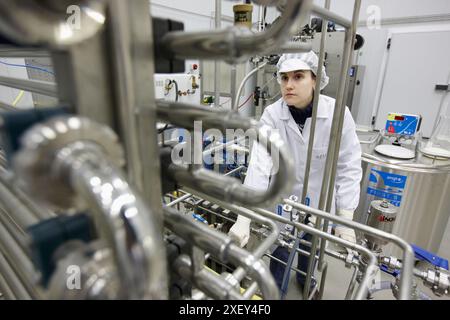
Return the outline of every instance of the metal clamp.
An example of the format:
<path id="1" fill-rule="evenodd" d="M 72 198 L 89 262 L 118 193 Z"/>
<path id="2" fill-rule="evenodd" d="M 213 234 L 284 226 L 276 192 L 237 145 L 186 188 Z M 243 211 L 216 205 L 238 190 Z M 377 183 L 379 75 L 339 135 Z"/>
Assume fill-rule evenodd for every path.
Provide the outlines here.
<path id="1" fill-rule="evenodd" d="M 448 274 L 439 269 L 430 269 L 426 271 L 424 280 L 424 284 L 429 287 L 430 287 L 434 294 L 438 296 L 447 295 L 449 294 L 450 284 L 450 278 Z"/>

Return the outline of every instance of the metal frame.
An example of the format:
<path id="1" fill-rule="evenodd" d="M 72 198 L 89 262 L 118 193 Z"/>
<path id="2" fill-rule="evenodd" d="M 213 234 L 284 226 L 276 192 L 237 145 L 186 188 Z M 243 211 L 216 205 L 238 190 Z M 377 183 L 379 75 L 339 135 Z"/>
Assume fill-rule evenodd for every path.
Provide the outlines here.
<path id="1" fill-rule="evenodd" d="M 335 180 L 338 159 L 344 119 L 345 113 L 345 98 L 349 79 L 348 72 L 355 40 L 356 30 L 361 4 L 361 0 L 355 0 L 352 21 L 349 21 L 321 7 L 313 6 L 312 12 L 325 19 L 333 21 L 345 28 L 345 40 L 343 56 L 343 61 L 334 111 L 326 160 L 319 203 L 319 209 L 329 212 L 332 205 Z M 304 298 L 308 298 L 313 267 L 313 260 L 310 260 L 304 290 Z M 323 268 L 323 257 L 326 241 L 321 241 L 319 255 L 319 268 Z M 316 251 L 318 239 L 313 236 L 311 252 Z M 321 226 L 322 222 L 321 218 L 316 219 L 316 227 Z M 325 232 L 328 228 L 328 222 L 326 219 L 323 228 Z M 312 148 L 308 149 L 308 157 L 311 158 Z M 321 55 L 324 48 L 324 42 L 321 42 Z M 309 173 L 309 167 L 306 167 L 306 173 Z M 331 5 L 327 0 L 326 5 Z M 323 23 L 323 28 L 328 24 Z M 322 36 L 322 41 L 326 37 Z M 307 191 L 304 190 L 305 195 Z M 317 82 L 320 82 L 320 78 Z"/>
<path id="2" fill-rule="evenodd" d="M 292 225 L 296 228 L 324 238 L 328 240 L 345 246 L 360 252 L 364 255 L 370 257 L 370 261 L 366 268 L 363 278 L 354 297 L 356 299 L 365 299 L 367 293 L 370 288 L 370 283 L 374 276 L 374 268 L 378 269 L 379 259 L 366 248 L 362 246 L 354 244 L 331 235 L 325 232 L 300 223 L 296 223 L 264 209 L 259 208 L 247 209 L 218 200 L 200 193 L 193 190 L 188 190 L 193 193 L 187 193 L 170 203 L 170 207 L 179 202 L 184 202 L 194 194 L 199 197 L 206 200 L 217 204 L 238 214 L 243 215 L 255 220 L 263 225 L 266 225 L 255 219 L 255 213 L 267 218 L 272 222 L 273 220 Z M 403 259 L 404 263 L 398 267 L 402 272 L 400 287 L 400 299 L 410 299 L 412 285 L 413 275 L 424 277 L 418 270 L 414 269 L 414 254 L 410 245 L 400 238 L 394 235 L 374 229 L 370 227 L 332 215 L 326 212 L 306 206 L 288 199 L 284 199 L 284 202 L 293 206 L 302 211 L 336 222 L 396 244 L 404 251 Z M 265 252 L 277 239 L 273 240 L 273 236 L 277 237 L 277 233 L 272 231 L 269 235 L 253 253 L 256 257 L 260 257 L 262 251 L 264 255 L 271 256 Z M 339 260 L 347 263 L 347 256 L 331 250 L 325 249 L 325 254 Z M 256 284 L 252 284 L 247 290 L 247 295 L 251 296 L 257 288 Z M 296 248 L 295 250 L 300 254 L 310 257 L 310 253 Z M 353 260 L 352 265 L 358 268 L 361 267 L 359 260 Z M 321 272 L 326 274 L 328 266 L 324 266 Z M 312 242 L 302 241 L 302 243 L 311 246 Z M 291 266 L 291 271 L 302 272 Z M 323 294 L 323 287 L 320 287 L 319 294 Z M 314 259 L 319 260 L 319 255 L 317 254 Z M 211 214 L 218 214 L 213 211 L 209 210 Z M 322 275 L 322 282 L 327 277 Z M 320 284 L 324 286 L 324 281 Z"/>

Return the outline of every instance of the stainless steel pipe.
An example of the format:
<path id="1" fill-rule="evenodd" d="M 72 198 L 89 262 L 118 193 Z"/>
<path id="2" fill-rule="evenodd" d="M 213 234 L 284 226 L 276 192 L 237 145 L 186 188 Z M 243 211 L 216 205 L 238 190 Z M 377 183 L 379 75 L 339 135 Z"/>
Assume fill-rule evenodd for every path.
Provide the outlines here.
<path id="1" fill-rule="evenodd" d="M 347 29 L 351 28 L 352 24 L 352 21 L 343 17 L 332 12 L 328 9 L 315 5 L 313 5 L 311 9 L 311 13 L 329 21 L 335 22 L 337 24 Z M 359 20 L 359 15 L 358 18 Z"/>
<path id="2" fill-rule="evenodd" d="M 52 97 L 57 97 L 57 88 L 55 84 L 47 82 L 35 80 L 30 80 L 13 78 L 9 77 L 0 76 L 0 85 L 27 91 L 41 94 L 46 95 Z"/>
<path id="3" fill-rule="evenodd" d="M 291 27 L 297 20 L 303 20 L 308 17 L 312 1 L 308 0 L 293 0 L 287 2 L 285 11 L 279 22 L 266 31 L 256 35 L 252 35 L 248 29 L 232 27 L 224 30 L 217 30 L 202 32 L 172 32 L 166 35 L 163 40 L 164 45 L 168 54 L 172 53 L 176 57 L 183 59 L 197 58 L 202 59 L 219 59 L 234 63 L 242 62 L 250 55 L 254 53 L 262 54 L 271 52 L 278 49 L 289 37 Z"/>
<path id="4" fill-rule="evenodd" d="M 5 258 L 3 254 L 0 251 L 0 272 L 5 282 L 0 288 L 5 291 L 5 295 L 7 294 L 15 299 L 26 300 L 30 300 L 33 298 L 27 290 L 25 286 L 17 275 L 14 269 Z"/>
<path id="5" fill-rule="evenodd" d="M 222 261 L 229 262 L 242 267 L 257 281 L 257 282 L 265 299 L 277 299 L 279 295 L 277 286 L 267 267 L 262 261 L 233 243 L 230 238 L 223 234 L 213 230 L 206 226 L 198 223 L 191 219 L 177 212 L 170 208 L 164 208 L 166 226 L 180 236 L 193 242 L 195 245 L 217 257 Z"/>
<path id="6" fill-rule="evenodd" d="M 366 256 L 369 261 L 367 265 L 366 270 L 362 279 L 356 295 L 355 294 L 355 299 L 360 300 L 365 298 L 378 269 L 377 264 L 377 258 L 371 251 L 364 247 L 350 242 L 316 229 L 307 225 L 291 221 L 288 219 L 261 208 L 254 208 L 255 211 L 264 216 L 270 219 L 284 223 L 289 224 L 297 228 L 313 235 L 313 236 L 325 238 L 326 240 L 337 243 L 344 246 L 356 251 L 360 252 Z"/>
<path id="7" fill-rule="evenodd" d="M 72 163 L 72 168 L 70 174 L 72 187 L 80 193 L 94 211 L 99 222 L 100 232 L 107 239 L 113 250 L 119 273 L 119 277 L 123 290 L 127 292 L 126 297 L 133 299 L 143 298 L 162 299 L 167 298 L 167 274 L 164 245 L 161 231 L 151 218 L 153 216 L 143 200 L 131 187 L 117 168 L 101 158 L 101 154 L 91 155 L 84 152 L 78 155 L 74 154 L 72 159 L 66 159 Z"/>
<path id="8" fill-rule="evenodd" d="M 411 246 L 404 240 L 392 234 L 387 233 L 350 220 L 333 215 L 323 211 L 306 206 L 288 199 L 284 199 L 285 203 L 289 204 L 298 209 L 317 216 L 366 233 L 381 239 L 387 240 L 396 244 L 403 250 L 403 267 L 400 285 L 400 299 L 405 300 L 409 300 L 412 288 L 412 278 L 414 266 L 414 252 Z M 353 248 L 347 245 L 346 244 L 345 247 Z M 279 216 L 272 214 L 277 217 Z"/>
<path id="9" fill-rule="evenodd" d="M 207 200 L 212 203 L 216 203 L 223 208 L 227 209 L 239 215 L 242 215 L 268 227 L 270 231 L 269 235 L 266 237 L 252 253 L 256 258 L 261 258 L 270 247 L 277 241 L 278 237 L 279 230 L 277 225 L 271 220 L 256 213 L 250 209 L 238 206 L 234 204 L 211 197 L 193 190 L 191 192 L 197 195 L 201 198 Z M 245 275 L 245 271 L 242 267 L 238 267 L 233 273 L 233 277 L 238 281 L 242 280 Z"/>
<path id="10" fill-rule="evenodd" d="M 122 163 L 121 148 L 113 131 L 85 118 L 71 117 L 55 117 L 28 130 L 22 137 L 22 148 L 13 160 L 16 172 L 31 192 L 35 191 L 42 199 L 59 206 L 88 205 L 92 211 L 101 235 L 112 249 L 118 270 L 121 291 L 122 296 L 134 299 L 141 298 L 165 299 L 168 295 L 166 261 L 165 249 L 161 229 L 153 212 L 149 210 L 143 198 L 131 187 L 118 167 Z M 46 184 L 48 191 L 43 193 L 42 186 Z M 48 188 L 48 181 L 52 181 L 51 188 Z M 63 200 L 57 195 L 64 195 Z"/>
<path id="11" fill-rule="evenodd" d="M 292 186 L 293 181 L 291 173 L 293 162 L 286 144 L 277 133 L 269 135 L 268 128 L 259 126 L 255 120 L 243 118 L 233 112 L 216 112 L 208 108 L 186 104 L 163 101 L 157 101 L 157 113 L 160 120 L 190 129 L 194 129 L 194 121 L 201 121 L 202 127 L 208 129 L 212 128 L 224 131 L 237 128 L 245 130 L 254 129 L 257 134 L 260 143 L 266 147 L 274 162 L 278 163 L 277 155 L 279 158 L 278 172 L 274 173 L 271 184 L 266 191 L 256 191 L 245 186 L 238 180 L 218 174 L 212 171 L 201 168 L 191 171 L 180 165 L 174 164 L 170 165 L 169 169 L 174 179 L 183 185 L 209 195 L 215 198 L 223 199 L 227 202 L 236 202 L 243 205 L 269 205 L 276 199 L 278 195 Z"/>
<path id="12" fill-rule="evenodd" d="M 226 300 L 242 300 L 245 298 L 224 278 L 216 275 L 207 269 L 203 268 L 197 272 L 193 272 L 191 259 L 186 255 L 181 255 L 174 261 L 173 269 L 183 278 L 191 282 L 196 287 L 207 294 L 209 296 L 215 299 Z"/>
<path id="13" fill-rule="evenodd" d="M 318 208 L 330 212 L 332 204 L 335 185 L 335 179 L 344 119 L 345 113 L 345 94 L 347 90 L 349 77 L 348 72 L 355 39 L 357 23 L 359 20 L 359 15 L 361 4 L 361 0 L 355 0 L 353 12 L 352 21 L 349 25 L 343 25 L 346 29 L 345 34 L 345 39 L 343 57 L 343 62 L 340 74 L 338 89 L 334 111 L 326 159 Z M 309 261 L 308 268 L 308 275 L 306 278 L 304 289 L 304 297 L 308 296 L 313 266 L 313 261 Z M 325 18 L 326 16 L 329 20 L 338 19 L 338 17 L 334 16 L 327 10 L 317 6 L 317 10 Z M 325 242 L 321 242 L 319 257 L 319 266 L 322 262 Z M 315 252 L 317 245 L 317 238 L 313 236 L 311 250 Z M 316 219 L 316 227 L 321 224 L 321 218 Z M 325 232 L 328 227 L 328 223 L 326 220 L 323 229 Z M 327 17 L 325 13 L 330 13 Z"/>

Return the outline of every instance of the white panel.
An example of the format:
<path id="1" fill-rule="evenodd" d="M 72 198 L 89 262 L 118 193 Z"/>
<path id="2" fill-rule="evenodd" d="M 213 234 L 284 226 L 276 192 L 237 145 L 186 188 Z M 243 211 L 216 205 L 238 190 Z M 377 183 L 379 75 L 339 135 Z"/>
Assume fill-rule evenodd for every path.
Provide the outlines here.
<path id="1" fill-rule="evenodd" d="M 151 12 L 153 16 L 163 17 L 181 21 L 185 23 L 185 29 L 190 31 L 197 30 L 214 29 L 215 5 L 215 0 L 197 0 L 193 1 L 177 0 L 150 0 L 151 8 Z M 233 6 L 240 3 L 238 2 L 228 1 L 222 0 L 222 23 L 223 27 L 231 25 L 234 20 Z M 279 16 L 279 12 L 273 7 L 268 7 L 266 15 L 266 21 L 270 23 L 277 17 Z M 253 11 L 252 20 L 254 25 L 258 19 L 259 6 L 254 4 L 253 5 Z"/>
<path id="2" fill-rule="evenodd" d="M 393 34 L 392 39 L 392 44 L 389 54 L 385 78 L 376 123 L 376 129 L 383 129 L 388 111 L 412 114 L 419 114 L 423 115 L 422 130 L 425 137 L 430 136 L 441 106 L 444 93 L 435 91 L 435 85 L 448 83 L 450 72 L 450 31 L 443 31 L 439 32 L 405 33 Z"/>
<path id="3" fill-rule="evenodd" d="M 199 86 L 200 84 L 199 78 L 198 74 L 154 74 L 155 84 L 155 95 L 156 99 L 163 99 L 173 101 L 175 100 L 175 86 L 168 92 L 164 91 L 165 81 L 168 80 L 175 80 L 178 86 L 178 90 L 185 94 L 178 96 L 178 101 L 181 102 L 195 104 L 197 105 L 200 104 L 200 88 L 194 89 L 192 86 L 192 77 L 195 77 L 195 81 Z"/>
<path id="4" fill-rule="evenodd" d="M 355 120 L 358 125 L 370 127 L 376 97 L 379 74 L 382 67 L 383 55 L 386 49 L 385 45 L 388 35 L 388 29 L 378 30 L 372 30 L 364 29 L 359 32 L 365 39 L 365 46 L 360 50 L 357 64 L 364 65 L 366 68 L 364 76 L 360 103 L 358 109 L 358 116 Z"/>
<path id="5" fill-rule="evenodd" d="M 427 1 L 421 0 L 363 0 L 361 5 L 360 16 L 360 20 L 365 21 L 374 14 L 374 6 L 380 9 L 381 19 L 385 19 L 422 16 L 446 14 L 450 13 L 450 1 L 446 0 L 431 0 Z M 335 0 L 331 2 L 331 10 L 336 13 L 349 19 L 350 19 L 353 11 L 354 0 Z M 315 0 L 314 3 L 320 6 L 324 6 L 324 0 Z"/>

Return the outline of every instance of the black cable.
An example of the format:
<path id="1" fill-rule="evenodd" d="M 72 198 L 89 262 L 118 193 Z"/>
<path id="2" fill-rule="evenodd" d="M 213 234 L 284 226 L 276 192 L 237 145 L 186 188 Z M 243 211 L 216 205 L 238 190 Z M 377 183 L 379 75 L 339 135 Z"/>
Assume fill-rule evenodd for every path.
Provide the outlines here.
<path id="1" fill-rule="evenodd" d="M 179 101 L 178 100 L 179 95 L 178 90 L 178 86 L 177 82 L 173 79 L 174 80 L 168 80 L 172 82 L 169 83 L 174 83 L 175 85 L 175 102 Z M 169 124 L 166 124 L 164 127 L 158 130 L 158 134 L 160 134 L 167 130 L 168 129 L 175 128 L 172 126 L 169 127 Z"/>
<path id="2" fill-rule="evenodd" d="M 175 80 L 171 80 L 173 81 L 171 82 L 175 84 L 175 93 L 176 91 L 175 98 L 176 103 L 178 100 L 179 95 L 178 90 L 178 85 L 176 81 Z"/>
<path id="3" fill-rule="evenodd" d="M 165 124 L 165 126 L 163 128 L 159 129 L 158 130 L 158 134 L 162 133 L 167 130 L 170 129 L 177 128 L 174 126 L 170 126 L 169 124 Z"/>

